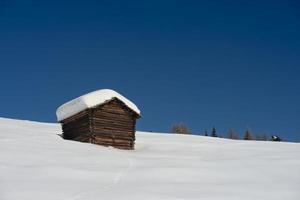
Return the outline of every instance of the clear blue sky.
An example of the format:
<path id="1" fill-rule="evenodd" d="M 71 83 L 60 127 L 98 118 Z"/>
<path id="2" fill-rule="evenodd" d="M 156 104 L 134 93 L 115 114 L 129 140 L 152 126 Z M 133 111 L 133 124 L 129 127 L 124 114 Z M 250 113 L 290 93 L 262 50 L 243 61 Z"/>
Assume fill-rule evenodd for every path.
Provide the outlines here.
<path id="1" fill-rule="evenodd" d="M 51 122 L 56 122 L 55 111 L 59 105 L 75 97 L 97 89 L 108 88 L 116 90 L 136 103 L 142 111 L 142 118 L 138 123 L 138 130 L 169 132 L 171 124 L 184 121 L 195 133 L 202 133 L 206 129 L 210 130 L 213 125 L 223 134 L 230 128 L 235 128 L 241 135 L 248 127 L 255 133 L 280 134 L 285 140 L 300 141 L 300 4 L 298 0 L 246 1 L 108 1 L 90 0 L 80 1 L 0 0 L 0 89 L 1 93 L 0 104 L 1 117 L 6 117 Z"/>

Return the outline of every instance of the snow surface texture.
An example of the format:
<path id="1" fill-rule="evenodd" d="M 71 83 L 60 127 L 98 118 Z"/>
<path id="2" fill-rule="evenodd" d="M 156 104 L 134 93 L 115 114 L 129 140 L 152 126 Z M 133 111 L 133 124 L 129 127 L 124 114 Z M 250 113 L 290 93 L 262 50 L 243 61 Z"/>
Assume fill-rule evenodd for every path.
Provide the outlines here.
<path id="1" fill-rule="evenodd" d="M 300 144 L 294 143 L 248 141 L 239 141 L 197 136 L 137 132 L 136 150 L 131 151 L 121 150 L 72 141 L 64 140 L 56 134 L 61 132 L 60 125 L 0 118 L 0 200 L 94 200 L 98 199 L 113 200 L 121 199 L 126 200 L 187 200 L 191 199 L 196 200 L 300 200 Z"/>
<path id="2" fill-rule="evenodd" d="M 140 115 L 140 111 L 136 105 L 126 98 L 120 94 L 112 90 L 108 89 L 101 89 L 103 90 L 98 90 L 84 95 L 70 101 L 62 105 L 58 108 L 56 112 L 58 122 L 59 121 L 61 121 L 78 113 L 88 108 L 91 108 L 105 103 L 113 99 L 113 98 L 117 98 L 118 99 L 124 103 L 131 109 L 135 112 Z"/>

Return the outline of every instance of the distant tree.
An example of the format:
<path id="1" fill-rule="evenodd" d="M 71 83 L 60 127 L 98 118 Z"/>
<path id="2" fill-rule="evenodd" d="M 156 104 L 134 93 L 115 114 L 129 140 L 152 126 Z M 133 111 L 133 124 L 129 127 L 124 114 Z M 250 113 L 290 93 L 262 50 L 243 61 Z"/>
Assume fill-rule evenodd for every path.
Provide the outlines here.
<path id="1" fill-rule="evenodd" d="M 211 137 L 218 137 L 217 132 L 215 127 L 212 128 Z"/>
<path id="2" fill-rule="evenodd" d="M 244 140 L 252 140 L 253 138 L 251 132 L 247 129 L 244 136 Z"/>
<path id="3" fill-rule="evenodd" d="M 205 130 L 204 135 L 207 136 L 208 136 L 208 134 L 207 130 Z"/>
<path id="4" fill-rule="evenodd" d="M 280 137 L 275 135 L 274 135 L 270 138 L 272 138 L 272 141 L 282 141 Z"/>
<path id="5" fill-rule="evenodd" d="M 234 129 L 230 128 L 228 131 L 228 138 L 231 139 L 239 139 L 238 135 L 237 134 Z"/>
<path id="6" fill-rule="evenodd" d="M 171 129 L 172 134 L 173 133 L 182 134 L 191 134 L 191 132 L 187 126 L 188 125 L 186 125 L 182 123 L 177 123 L 179 124 L 174 124 Z"/>

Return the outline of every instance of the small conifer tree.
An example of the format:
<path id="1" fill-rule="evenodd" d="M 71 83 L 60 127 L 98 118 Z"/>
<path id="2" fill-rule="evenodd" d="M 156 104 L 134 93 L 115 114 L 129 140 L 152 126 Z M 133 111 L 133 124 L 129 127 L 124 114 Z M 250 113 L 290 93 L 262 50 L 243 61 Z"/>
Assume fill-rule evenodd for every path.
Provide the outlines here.
<path id="1" fill-rule="evenodd" d="M 207 136 L 208 136 L 208 134 L 207 130 L 205 130 L 204 135 Z"/>
<path id="2" fill-rule="evenodd" d="M 244 136 L 244 140 L 252 140 L 253 138 L 251 132 L 248 130 L 247 129 Z"/>
<path id="3" fill-rule="evenodd" d="M 211 137 L 218 137 L 217 132 L 215 127 L 212 128 Z"/>

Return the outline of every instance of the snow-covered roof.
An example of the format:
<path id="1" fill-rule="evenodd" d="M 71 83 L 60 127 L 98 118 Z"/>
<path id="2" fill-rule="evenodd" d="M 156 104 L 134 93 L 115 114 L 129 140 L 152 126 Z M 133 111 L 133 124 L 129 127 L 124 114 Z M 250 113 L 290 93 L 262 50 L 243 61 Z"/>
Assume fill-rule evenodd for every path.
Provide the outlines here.
<path id="1" fill-rule="evenodd" d="M 98 106 L 99 105 L 106 103 L 115 98 L 116 98 L 121 101 L 129 108 L 135 112 L 139 115 L 140 115 L 140 111 L 136 105 L 132 102 L 120 94 L 115 91 L 108 89 L 102 89 L 84 95 L 70 101 L 64 104 L 59 107 L 58 108 L 56 112 L 58 122 L 59 121 L 61 121 L 74 115 L 86 109 Z"/>

